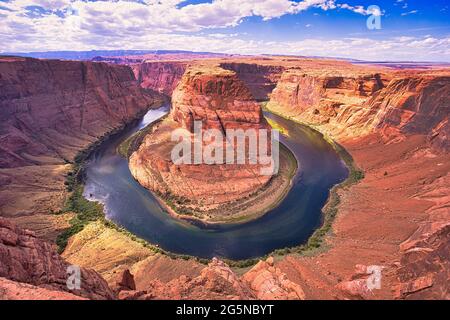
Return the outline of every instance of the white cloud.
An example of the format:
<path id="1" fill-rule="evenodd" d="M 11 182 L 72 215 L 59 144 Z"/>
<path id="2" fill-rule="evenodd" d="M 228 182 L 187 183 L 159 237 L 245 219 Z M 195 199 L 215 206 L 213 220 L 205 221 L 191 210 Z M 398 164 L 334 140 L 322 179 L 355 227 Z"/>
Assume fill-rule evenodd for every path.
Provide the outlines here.
<path id="1" fill-rule="evenodd" d="M 369 6 L 367 9 L 362 6 L 352 6 L 348 4 L 338 4 L 337 6 L 340 8 L 349 10 L 363 15 L 367 15 L 382 16 L 383 14 L 378 6 Z"/>
<path id="2" fill-rule="evenodd" d="M 400 15 L 405 16 L 418 13 L 418 10 L 410 10 L 412 11 L 402 13 L 402 14 Z"/>
<path id="3" fill-rule="evenodd" d="M 1 51 L 8 52 L 46 50 L 134 49 L 172 49 L 249 54 L 282 54 L 351 57 L 373 60 L 384 59 L 409 60 L 450 60 L 449 46 L 450 42 L 449 38 L 413 37 L 394 38 L 386 40 L 377 40 L 361 38 L 330 40 L 307 39 L 299 41 L 257 41 L 241 34 L 221 32 L 207 34 L 206 30 L 210 28 L 223 28 L 235 26 L 247 17 L 258 16 L 266 20 L 277 18 L 286 14 L 297 13 L 312 7 L 328 10 L 342 9 L 350 10 L 363 15 L 373 14 L 363 7 L 337 3 L 333 0 L 306 0 L 299 2 L 284 0 L 215 0 L 211 2 L 199 4 L 187 4 L 182 0 L 163 0 L 127 1 L 123 0 L 90 2 L 78 0 L 13 0 L 9 2 L 1 2 L 0 11 L 0 35 Z M 31 4 L 40 6 L 46 10 L 38 17 L 27 16 L 25 7 Z M 9 10 L 1 10 L 2 5 Z"/>

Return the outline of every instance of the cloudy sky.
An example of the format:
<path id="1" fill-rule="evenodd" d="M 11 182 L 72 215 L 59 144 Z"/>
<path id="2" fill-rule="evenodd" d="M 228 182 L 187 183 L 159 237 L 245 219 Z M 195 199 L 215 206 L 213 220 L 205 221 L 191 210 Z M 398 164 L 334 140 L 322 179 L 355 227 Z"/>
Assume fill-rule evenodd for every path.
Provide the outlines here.
<path id="1" fill-rule="evenodd" d="M 111 49 L 170 49 L 248 54 L 281 54 L 342 57 L 370 60 L 397 60 L 450 61 L 450 2 L 446 0 L 288 0 L 99 0 L 0 0 L 0 52 Z M 381 29 L 367 29 L 367 19 L 381 19 Z"/>

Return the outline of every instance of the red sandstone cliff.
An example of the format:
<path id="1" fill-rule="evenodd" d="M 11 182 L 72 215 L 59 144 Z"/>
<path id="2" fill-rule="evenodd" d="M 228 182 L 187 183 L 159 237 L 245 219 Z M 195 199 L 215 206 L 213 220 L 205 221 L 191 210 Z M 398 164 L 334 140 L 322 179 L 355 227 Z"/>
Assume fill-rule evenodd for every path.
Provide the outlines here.
<path id="1" fill-rule="evenodd" d="M 162 62 L 146 62 L 139 64 L 131 65 L 136 78 L 141 86 L 141 87 L 154 90 L 163 93 L 167 95 L 171 95 L 181 79 L 186 69 L 188 64 L 187 62 L 173 61 L 166 61 Z"/>
<path id="2" fill-rule="evenodd" d="M 301 68 L 293 68 L 285 71 L 272 94 L 267 107 L 272 110 L 286 116 L 295 117 L 302 121 L 316 125 L 324 125 L 330 131 L 338 135 L 352 126 L 355 118 L 365 110 L 363 106 L 364 102 L 376 92 L 384 87 L 383 75 L 373 74 L 355 70 L 305 70 Z"/>
<path id="3" fill-rule="evenodd" d="M 433 144 L 438 148 L 446 151 L 450 151 L 450 141 L 447 136 L 450 111 L 450 76 L 438 75 L 417 75 L 413 76 L 407 76 L 393 79 L 386 88 L 382 90 L 369 101 L 365 104 L 367 109 L 377 111 L 373 118 L 377 129 L 383 129 L 387 135 L 392 135 L 398 133 L 402 135 L 411 135 L 416 134 L 427 135 Z"/>
<path id="4" fill-rule="evenodd" d="M 228 63 L 221 63 L 220 65 L 222 68 L 234 71 L 237 75 L 246 85 L 249 89 L 256 100 L 261 101 L 267 100 L 280 79 L 281 75 L 285 68 L 283 66 L 275 65 L 263 65 L 255 63 L 233 62 Z"/>
<path id="5" fill-rule="evenodd" d="M 328 62 L 332 79 L 327 81 L 307 68 L 287 71 L 278 84 L 271 103 L 276 111 L 300 120 L 316 124 L 320 130 L 331 134 L 344 144 L 357 163 L 365 172 L 365 180 L 340 192 L 341 201 L 332 233 L 326 237 L 327 249 L 311 256 L 288 255 L 275 262 L 271 261 L 260 263 L 241 278 L 217 261 L 195 275 L 177 260 L 164 259 L 158 264 L 152 260 L 147 269 L 136 266 L 138 273 L 135 292 L 129 277 L 121 277 L 121 298 L 196 298 L 289 298 L 388 299 L 392 298 L 409 299 L 449 299 L 448 292 L 449 271 L 448 224 L 450 217 L 448 144 L 450 128 L 448 120 L 448 74 L 421 74 L 409 72 L 381 75 L 381 87 L 374 71 L 349 70 L 345 76 L 332 71 L 332 66 L 341 64 Z M 36 169 L 30 174 L 24 173 L 17 181 L 17 172 L 1 168 L 2 196 L 10 189 L 16 195 L 20 189 L 19 198 L 3 197 L 2 212 L 24 212 L 31 207 L 33 213 L 37 208 L 23 202 L 30 198 L 39 206 L 55 201 L 55 193 L 49 192 L 50 188 L 64 188 L 62 181 L 43 182 L 45 177 L 57 169 L 53 166 L 30 166 Z M 61 278 L 56 286 L 52 283 L 44 288 L 33 273 L 24 278 L 27 283 L 11 281 L 9 271 L 0 274 L 0 298 L 17 297 L 17 291 L 27 297 L 80 298 L 70 293 L 60 291 Z M 81 257 L 117 257 L 113 232 L 108 230 L 109 237 L 98 245 L 83 245 L 77 248 Z M 7 231 L 0 231 L 0 248 L 7 248 L 7 258 L 12 251 L 27 264 L 26 256 L 36 257 Z M 368 291 L 366 283 L 368 265 L 384 266 L 381 290 Z M 175 274 L 171 279 L 148 280 L 169 269 Z M 42 187 L 51 195 L 44 198 L 36 197 Z M 106 262 L 90 259 L 90 263 L 105 268 Z M 41 215 L 32 225 L 43 224 L 45 217 Z M 81 235 L 79 241 L 92 244 L 92 240 Z M 24 84 L 18 77 L 14 84 L 20 88 Z M 26 235 L 19 235 L 21 239 L 29 240 Z M 47 273 L 43 279 L 48 279 L 52 273 Z M 217 119 L 213 118 L 212 124 L 217 125 Z M 5 75 L 2 71 L 0 83 Z M 47 256 L 41 252 L 38 257 Z"/>
<path id="6" fill-rule="evenodd" d="M 34 230 L 48 239 L 53 239 L 60 230 L 67 227 L 64 217 L 50 216 L 49 212 L 60 210 L 67 194 L 64 187 L 65 176 L 70 169 L 68 162 L 72 161 L 77 153 L 112 130 L 119 128 L 145 111 L 158 100 L 156 93 L 140 88 L 137 84 L 132 71 L 129 67 L 90 62 L 47 60 L 1 57 L 0 63 L 0 216 L 15 217 L 18 224 Z"/>
<path id="7" fill-rule="evenodd" d="M 65 159 L 72 160 L 76 153 L 109 131 L 134 118 L 139 113 L 147 109 L 154 101 L 155 96 L 144 92 L 136 86 L 136 81 L 130 68 L 125 66 L 107 65 L 102 63 L 12 58 L 1 58 L 0 63 L 0 120 L 2 124 L 0 131 L 0 167 L 17 167 L 26 165 L 63 163 Z"/>
<path id="8" fill-rule="evenodd" d="M 46 297 L 50 299 L 77 299 L 81 297 L 89 299 L 112 299 L 116 297 L 103 278 L 94 271 L 81 268 L 81 288 L 70 290 L 66 283 L 69 275 L 67 271 L 70 264 L 62 259 L 50 244 L 38 239 L 32 231 L 19 229 L 4 218 L 0 218 L 0 299 L 42 299 Z"/>
<path id="9" fill-rule="evenodd" d="M 390 139 L 400 136 L 416 134 L 428 135 L 430 141 L 441 149 L 448 150 L 448 125 L 450 85 L 450 77 L 437 73 L 420 73 L 416 72 L 384 74 L 364 74 L 359 70 L 353 71 L 349 70 L 345 71 L 307 72 L 299 68 L 287 70 L 283 75 L 272 95 L 268 108 L 274 111 L 317 126 L 323 131 L 340 140 L 359 137 L 376 132 L 381 132 Z"/>
<path id="10" fill-rule="evenodd" d="M 277 86 L 268 105 L 270 109 L 303 122 L 312 124 L 344 145 L 365 173 L 365 180 L 346 191 L 342 191 L 338 217 L 333 226 L 333 235 L 326 238 L 330 249 L 325 253 L 310 257 L 289 257 L 282 260 L 280 268 L 304 288 L 307 297 L 349 299 L 384 299 L 388 298 L 413 299 L 448 299 L 448 290 L 444 289 L 450 278 L 448 259 L 448 223 L 450 216 L 448 190 L 448 154 L 450 83 L 449 74 L 446 70 L 392 72 L 378 76 L 361 75 L 361 69 L 347 70 L 345 77 L 342 70 L 329 70 L 321 72 L 310 70 L 305 72 L 299 68 L 286 71 Z M 383 266 L 381 290 L 370 290 L 367 286 L 367 280 L 370 275 L 366 270 L 369 265 Z"/>
<path id="11" fill-rule="evenodd" d="M 261 107 L 256 102 L 252 94 L 242 81 L 240 81 L 235 72 L 213 67 L 193 67 L 186 72 L 173 94 L 171 116 L 181 127 L 193 132 L 193 125 L 194 121 L 202 121 L 204 130 L 212 128 L 221 130 L 224 134 L 226 129 L 269 128 L 262 115 Z"/>
<path id="12" fill-rule="evenodd" d="M 227 129 L 270 129 L 262 115 L 261 108 L 254 100 L 250 92 L 234 73 L 214 66 L 196 66 L 186 72 L 173 94 L 172 99 L 172 110 L 169 118 L 155 128 L 152 133 L 147 136 L 139 149 L 130 157 L 130 166 L 133 176 L 144 186 L 156 192 L 166 198 L 173 198 L 189 203 L 188 207 L 197 212 L 199 207 L 207 211 L 217 209 L 219 205 L 228 204 L 253 194 L 270 181 L 270 176 L 260 174 L 262 166 L 258 164 L 225 164 L 191 164 L 175 165 L 171 158 L 171 151 L 177 142 L 170 141 L 171 133 L 178 128 L 183 128 L 189 133 L 193 132 L 194 126 L 194 121 L 201 121 L 204 129 L 217 129 L 222 132 L 224 137 Z M 222 215 L 232 214 L 226 210 L 220 210 Z M 211 215 L 204 213 L 204 218 Z"/>

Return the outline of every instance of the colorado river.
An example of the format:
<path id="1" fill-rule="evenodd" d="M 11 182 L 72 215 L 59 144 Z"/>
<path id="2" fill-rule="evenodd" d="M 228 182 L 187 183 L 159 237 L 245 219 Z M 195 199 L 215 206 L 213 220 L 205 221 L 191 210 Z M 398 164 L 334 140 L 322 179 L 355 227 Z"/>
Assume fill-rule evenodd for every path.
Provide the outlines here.
<path id="1" fill-rule="evenodd" d="M 288 135 L 281 137 L 281 141 L 291 150 L 298 160 L 300 169 L 295 175 L 292 188 L 284 200 L 275 208 L 262 217 L 247 223 L 231 225 L 217 225 L 213 227 L 201 227 L 175 219 L 165 212 L 151 193 L 134 180 L 129 170 L 127 160 L 119 155 L 116 150 L 118 145 L 132 134 L 168 113 L 168 106 L 157 110 L 150 110 L 138 124 L 103 144 L 92 154 L 86 166 L 85 196 L 91 200 L 97 200 L 104 204 L 106 217 L 139 237 L 168 251 L 206 258 L 215 256 L 233 259 L 246 259 L 264 255 L 276 249 L 296 246 L 305 242 L 322 223 L 322 208 L 326 202 L 330 189 L 335 185 L 343 181 L 348 176 L 348 170 L 334 149 L 320 134 L 309 128 L 269 113 L 264 114 L 284 128 Z"/>

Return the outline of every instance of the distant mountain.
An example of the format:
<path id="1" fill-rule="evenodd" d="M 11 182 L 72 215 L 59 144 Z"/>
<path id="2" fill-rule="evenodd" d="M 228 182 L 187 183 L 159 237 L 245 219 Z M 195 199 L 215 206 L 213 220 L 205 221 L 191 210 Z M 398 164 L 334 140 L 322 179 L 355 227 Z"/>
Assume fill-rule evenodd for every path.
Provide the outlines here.
<path id="1" fill-rule="evenodd" d="M 153 54 L 159 55 L 170 54 L 193 54 L 212 55 L 216 56 L 227 55 L 225 54 L 216 53 L 208 52 L 197 52 L 177 50 L 93 50 L 89 51 L 59 51 L 37 52 L 20 52 L 4 53 L 0 53 L 0 55 L 16 56 L 49 59 L 76 60 L 90 60 L 96 57 L 102 56 L 103 57 L 110 57 L 131 56 Z"/>

